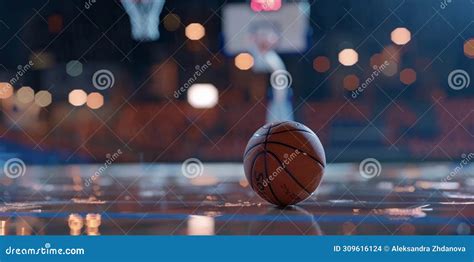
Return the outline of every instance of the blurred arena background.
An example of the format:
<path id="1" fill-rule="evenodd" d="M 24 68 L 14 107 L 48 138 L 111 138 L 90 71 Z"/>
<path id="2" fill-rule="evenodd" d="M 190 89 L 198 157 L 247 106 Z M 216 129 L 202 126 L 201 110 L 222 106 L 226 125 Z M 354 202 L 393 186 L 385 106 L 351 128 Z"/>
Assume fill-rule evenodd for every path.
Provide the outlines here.
<path id="1" fill-rule="evenodd" d="M 240 162 L 248 137 L 266 121 L 268 102 L 271 97 L 270 74 L 256 70 L 256 60 L 250 52 L 232 53 L 227 51 L 223 12 L 227 5 L 235 3 L 245 4 L 255 12 L 275 12 L 294 1 L 283 1 L 272 10 L 260 11 L 248 1 L 166 1 L 157 22 L 158 32 L 149 32 L 154 39 L 140 38 L 140 32 L 133 32 L 130 17 L 120 1 L 79 0 L 69 1 L 1 1 L 0 6 L 0 100 L 2 109 L 0 127 L 0 158 L 5 160 L 15 156 L 30 164 L 52 164 L 102 162 L 119 153 L 118 162 L 179 162 L 191 157 L 210 162 Z M 290 98 L 294 109 L 294 118 L 313 129 L 323 141 L 329 163 L 356 161 L 372 156 L 382 161 L 450 161 L 463 158 L 474 148 L 474 90 L 469 82 L 474 68 L 474 3 L 470 1 L 359 1 L 338 0 L 334 1 L 309 1 L 309 17 L 304 50 L 280 53 L 292 81 Z"/>

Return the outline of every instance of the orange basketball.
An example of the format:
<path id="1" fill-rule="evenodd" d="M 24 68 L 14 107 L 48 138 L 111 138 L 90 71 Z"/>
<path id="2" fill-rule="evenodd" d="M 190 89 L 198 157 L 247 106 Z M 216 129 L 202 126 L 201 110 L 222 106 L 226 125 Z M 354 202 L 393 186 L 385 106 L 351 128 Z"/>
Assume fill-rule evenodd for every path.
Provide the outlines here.
<path id="1" fill-rule="evenodd" d="M 326 162 L 324 150 L 320 140 L 314 132 L 303 124 L 291 121 L 267 124 L 255 132 L 248 142 L 244 155 L 244 167 L 247 180 L 254 191 L 261 197 L 271 203 L 280 206 L 285 206 L 295 204 L 304 200 L 310 196 L 317 188 L 323 175 Z"/>

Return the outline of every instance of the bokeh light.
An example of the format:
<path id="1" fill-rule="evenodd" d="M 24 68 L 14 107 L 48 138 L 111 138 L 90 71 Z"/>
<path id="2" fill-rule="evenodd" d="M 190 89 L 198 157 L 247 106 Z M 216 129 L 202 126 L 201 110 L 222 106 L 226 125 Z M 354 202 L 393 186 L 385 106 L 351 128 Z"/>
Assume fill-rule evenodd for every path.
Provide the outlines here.
<path id="1" fill-rule="evenodd" d="M 169 13 L 164 17 L 163 22 L 165 29 L 169 31 L 176 31 L 179 27 L 181 23 L 181 19 L 180 18 L 177 14 L 171 13 Z"/>
<path id="2" fill-rule="evenodd" d="M 379 53 L 375 53 L 377 54 L 372 55 L 370 59 L 370 63 L 371 67 L 377 67 L 384 63 L 383 55 Z"/>
<path id="3" fill-rule="evenodd" d="M 415 82 L 417 77 L 416 75 L 416 71 L 410 68 L 406 68 L 400 72 L 400 81 L 405 84 L 408 85 L 409 85 Z"/>
<path id="4" fill-rule="evenodd" d="M 392 44 L 390 45 L 385 46 L 381 53 L 382 57 L 382 64 L 385 61 L 391 62 L 392 60 L 398 63 L 400 60 L 401 51 L 400 53 L 400 47 Z"/>
<path id="5" fill-rule="evenodd" d="M 251 68 L 254 64 L 254 60 L 253 56 L 248 53 L 240 53 L 240 54 L 236 56 L 234 62 L 236 67 L 241 70 L 247 70 Z"/>
<path id="6" fill-rule="evenodd" d="M 356 76 L 357 75 L 351 74 L 344 77 L 343 84 L 343 85 L 345 89 L 350 91 L 354 90 L 358 88 L 360 82 L 358 77 Z"/>
<path id="7" fill-rule="evenodd" d="M 330 61 L 327 57 L 323 56 L 317 56 L 313 61 L 313 66 L 314 70 L 320 73 L 322 73 L 327 72 L 330 68 Z"/>
<path id="8" fill-rule="evenodd" d="M 66 65 L 66 73 L 71 76 L 75 77 L 81 75 L 83 71 L 83 65 L 80 61 L 74 60 L 70 60 Z"/>
<path id="9" fill-rule="evenodd" d="M 6 82 L 1 82 L 0 85 L 0 99 L 6 99 L 12 96 L 13 94 L 13 88 L 11 84 Z"/>
<path id="10" fill-rule="evenodd" d="M 213 217 L 204 216 L 198 215 L 192 215 L 188 217 L 187 226 L 187 234 L 190 235 L 214 235 L 215 233 L 215 222 Z"/>
<path id="11" fill-rule="evenodd" d="M 407 223 L 405 223 L 401 225 L 398 230 L 399 230 L 400 234 L 405 235 L 414 235 L 416 232 L 416 228 L 413 224 Z"/>
<path id="12" fill-rule="evenodd" d="M 458 224 L 456 228 L 456 231 L 458 235 L 470 235 L 471 233 L 471 229 L 470 225 L 464 222 L 462 222 Z"/>
<path id="13" fill-rule="evenodd" d="M 35 96 L 35 103 L 40 107 L 46 107 L 52 103 L 52 96 L 50 92 L 43 90 L 41 91 L 39 91 Z"/>
<path id="14" fill-rule="evenodd" d="M 468 57 L 474 59 L 474 38 L 472 38 L 468 40 L 464 43 L 464 54 Z"/>
<path id="15" fill-rule="evenodd" d="M 87 106 L 92 109 L 98 109 L 102 107 L 104 103 L 104 98 L 100 93 L 96 92 L 91 92 L 87 97 Z"/>
<path id="16" fill-rule="evenodd" d="M 393 76 L 397 74 L 398 70 L 398 63 L 394 62 L 396 61 L 391 60 L 390 62 L 389 60 L 387 67 L 386 65 L 382 71 L 382 73 L 386 76 Z"/>
<path id="17" fill-rule="evenodd" d="M 62 16 L 58 14 L 54 14 L 54 15 L 49 16 L 47 20 L 48 22 L 48 31 L 51 33 L 60 33 L 63 28 L 63 18 Z"/>
<path id="18" fill-rule="evenodd" d="M 190 23 L 185 29 L 185 35 L 191 40 L 198 40 L 204 37 L 205 33 L 205 28 L 199 23 Z"/>
<path id="19" fill-rule="evenodd" d="M 341 64 L 345 66 L 351 66 L 357 63 L 358 61 L 358 53 L 353 49 L 344 49 L 339 53 L 338 58 L 338 59 Z"/>
<path id="20" fill-rule="evenodd" d="M 398 45 L 404 45 L 408 43 L 411 39 L 411 33 L 408 29 L 403 27 L 401 27 L 394 29 L 391 33 L 391 38 L 392 42 Z"/>
<path id="21" fill-rule="evenodd" d="M 342 234 L 345 235 L 350 235 L 357 234 L 357 226 L 352 222 L 348 221 L 343 223 L 341 228 L 342 230 Z"/>
<path id="22" fill-rule="evenodd" d="M 75 89 L 70 92 L 68 98 L 70 104 L 74 106 L 80 106 L 84 105 L 87 101 L 87 93 L 83 90 L 79 89 Z"/>
<path id="23" fill-rule="evenodd" d="M 239 181 L 239 185 L 243 187 L 244 187 L 244 188 L 249 186 L 248 180 L 246 179 L 242 179 L 240 180 Z"/>
<path id="24" fill-rule="evenodd" d="M 22 102 L 23 103 L 30 103 L 35 99 L 35 95 L 34 91 L 31 87 L 27 86 L 24 86 L 19 89 L 16 94 L 18 101 Z"/>
<path id="25" fill-rule="evenodd" d="M 193 84 L 189 89 L 187 93 L 187 97 L 188 103 L 192 106 L 196 108 L 211 108 L 218 104 L 218 90 L 214 85 L 210 84 Z"/>
<path id="26" fill-rule="evenodd" d="M 32 68 L 36 70 L 39 70 L 51 68 L 53 65 L 54 67 L 55 61 L 53 55 L 51 52 L 44 50 L 46 51 L 40 52 L 32 52 L 29 57 L 33 65 Z"/>

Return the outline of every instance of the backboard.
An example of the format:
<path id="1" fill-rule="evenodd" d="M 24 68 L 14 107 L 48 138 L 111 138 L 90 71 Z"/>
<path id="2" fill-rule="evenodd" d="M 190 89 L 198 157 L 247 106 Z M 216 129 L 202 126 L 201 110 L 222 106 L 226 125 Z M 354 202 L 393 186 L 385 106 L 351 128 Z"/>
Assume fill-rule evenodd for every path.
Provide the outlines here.
<path id="1" fill-rule="evenodd" d="M 248 51 L 254 48 L 255 43 L 262 35 L 266 38 L 277 38 L 272 48 L 279 53 L 291 53 L 304 51 L 307 47 L 309 24 L 310 5 L 305 1 L 294 3 L 283 3 L 280 9 L 276 11 L 265 11 L 257 12 L 252 10 L 250 4 L 246 3 L 237 3 L 227 4 L 223 9 L 223 43 L 225 52 L 229 54 L 235 54 L 241 52 Z"/>

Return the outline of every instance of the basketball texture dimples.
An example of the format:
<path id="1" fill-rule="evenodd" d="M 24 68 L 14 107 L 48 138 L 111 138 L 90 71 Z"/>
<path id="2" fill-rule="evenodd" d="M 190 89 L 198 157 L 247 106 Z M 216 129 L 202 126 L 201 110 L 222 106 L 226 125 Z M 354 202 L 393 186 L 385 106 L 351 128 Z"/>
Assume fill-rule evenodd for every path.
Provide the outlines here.
<path id="1" fill-rule="evenodd" d="M 285 206 L 295 204 L 304 200 L 310 196 L 318 187 L 323 175 L 326 162 L 324 150 L 320 140 L 314 132 L 303 124 L 291 121 L 286 121 L 265 125 L 256 131 L 249 141 L 245 150 L 244 157 L 244 164 L 245 174 L 248 181 L 253 190 L 261 197 L 271 203 L 280 206 Z"/>

